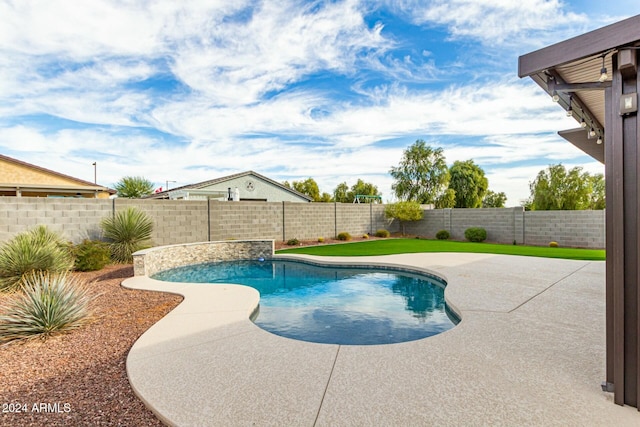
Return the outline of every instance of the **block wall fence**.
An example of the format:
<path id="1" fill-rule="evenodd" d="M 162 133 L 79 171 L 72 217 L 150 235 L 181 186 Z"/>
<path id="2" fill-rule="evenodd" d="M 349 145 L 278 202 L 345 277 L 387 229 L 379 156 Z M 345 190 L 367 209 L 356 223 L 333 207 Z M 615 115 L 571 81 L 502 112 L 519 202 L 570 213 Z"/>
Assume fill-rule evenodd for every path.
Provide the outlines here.
<path id="1" fill-rule="evenodd" d="M 65 238 L 76 243 L 86 239 L 100 238 L 100 220 L 132 205 L 146 212 L 154 221 L 153 241 L 155 245 L 163 245 L 237 239 L 314 240 L 320 237 L 330 238 L 344 231 L 356 236 L 383 228 L 393 232 L 401 230 L 398 221 L 388 221 L 384 216 L 384 205 L 369 204 L 269 202 L 242 202 L 118 199 L 79 199 L 15 197 L 0 197 L 0 243 L 41 223 L 62 234 Z M 438 231 L 444 229 L 450 232 L 453 239 L 464 240 L 464 229 L 474 226 L 486 228 L 489 241 L 512 244 L 547 245 L 551 241 L 556 241 L 563 247 L 605 248 L 605 211 L 524 211 L 522 207 L 499 209 L 447 209 L 425 210 L 423 220 L 406 224 L 406 233 L 433 238 Z"/>

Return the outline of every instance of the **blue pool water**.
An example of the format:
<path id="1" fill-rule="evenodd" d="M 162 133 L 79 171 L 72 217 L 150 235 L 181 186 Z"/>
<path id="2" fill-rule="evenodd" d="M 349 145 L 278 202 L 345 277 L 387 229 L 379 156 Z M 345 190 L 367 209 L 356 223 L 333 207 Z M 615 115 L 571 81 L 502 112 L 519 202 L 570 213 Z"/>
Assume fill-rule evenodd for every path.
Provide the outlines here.
<path id="1" fill-rule="evenodd" d="M 311 342 L 352 345 L 385 344 L 416 340 L 438 334 L 452 328 L 459 320 L 446 310 L 443 283 L 425 276 L 383 269 L 326 267 L 291 261 L 268 260 L 264 261 L 237 261 L 202 264 L 177 268 L 159 273 L 153 278 L 166 281 L 201 283 L 229 283 L 247 285 L 260 291 L 259 313 L 254 320 L 255 324 L 268 331 L 281 336 Z"/>

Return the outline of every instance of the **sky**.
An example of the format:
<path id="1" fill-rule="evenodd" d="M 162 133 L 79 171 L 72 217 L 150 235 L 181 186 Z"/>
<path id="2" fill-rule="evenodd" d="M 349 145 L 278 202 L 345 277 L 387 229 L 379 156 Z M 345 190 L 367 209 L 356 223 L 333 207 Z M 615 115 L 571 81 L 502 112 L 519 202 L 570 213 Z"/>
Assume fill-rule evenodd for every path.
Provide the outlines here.
<path id="1" fill-rule="evenodd" d="M 580 166 L 590 173 L 602 173 L 604 167 L 558 136 L 557 131 L 577 126 L 532 80 L 517 78 L 518 56 L 640 13 L 640 2 L 629 0 L 610 2 L 543 0 L 268 0 L 138 1 L 116 0 L 0 0 L 0 154 L 92 182 L 111 187 L 124 176 L 143 176 L 159 187 L 175 187 L 251 170 L 280 182 L 314 178 L 323 192 L 331 193 L 340 182 L 352 186 L 359 178 L 378 186 L 384 201 L 395 201 L 389 169 L 399 164 L 404 150 L 419 139 L 444 150 L 447 164 L 472 159 L 485 170 L 490 190 L 507 193 L 507 206 L 517 206 L 530 195 L 529 184 L 548 165 L 561 163 L 568 167 Z"/>

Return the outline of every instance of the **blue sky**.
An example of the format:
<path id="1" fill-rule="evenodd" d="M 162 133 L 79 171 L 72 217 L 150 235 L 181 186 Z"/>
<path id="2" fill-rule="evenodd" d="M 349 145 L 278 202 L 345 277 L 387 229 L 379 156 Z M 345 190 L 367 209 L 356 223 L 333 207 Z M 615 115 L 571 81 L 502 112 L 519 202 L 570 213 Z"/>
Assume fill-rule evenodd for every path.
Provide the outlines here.
<path id="1" fill-rule="evenodd" d="M 163 187 L 168 179 L 174 187 L 252 169 L 280 182 L 315 178 L 322 191 L 331 193 L 338 183 L 353 185 L 359 177 L 378 186 L 385 200 L 393 200 L 389 169 L 399 163 L 403 151 L 418 138 L 443 149 L 448 163 L 471 158 L 486 171 L 491 190 L 506 192 L 511 207 L 530 195 L 528 183 L 549 164 L 580 166 L 592 173 L 602 173 L 604 168 L 556 135 L 559 130 L 577 126 L 531 80 L 517 78 L 517 56 L 640 13 L 640 3 L 635 0 L 610 2 L 539 0 L 376 0 L 314 1 L 276 0 L 136 1 L 0 1 L 0 153 L 93 182 L 93 162 L 97 162 L 98 184 L 111 186 L 123 176 L 141 175 Z"/>

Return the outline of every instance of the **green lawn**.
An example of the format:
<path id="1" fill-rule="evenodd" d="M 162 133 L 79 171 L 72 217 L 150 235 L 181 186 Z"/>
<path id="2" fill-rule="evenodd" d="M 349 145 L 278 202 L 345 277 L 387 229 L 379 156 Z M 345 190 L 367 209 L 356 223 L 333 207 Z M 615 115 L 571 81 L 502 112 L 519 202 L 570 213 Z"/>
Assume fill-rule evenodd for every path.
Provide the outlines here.
<path id="1" fill-rule="evenodd" d="M 584 260 L 605 260 L 605 250 L 559 248 L 481 243 L 417 239 L 386 239 L 342 244 L 314 246 L 280 250 L 276 253 L 291 253 L 324 256 L 361 256 L 384 255 L 404 253 L 439 252 L 454 252 L 485 253 L 515 255 Z"/>

